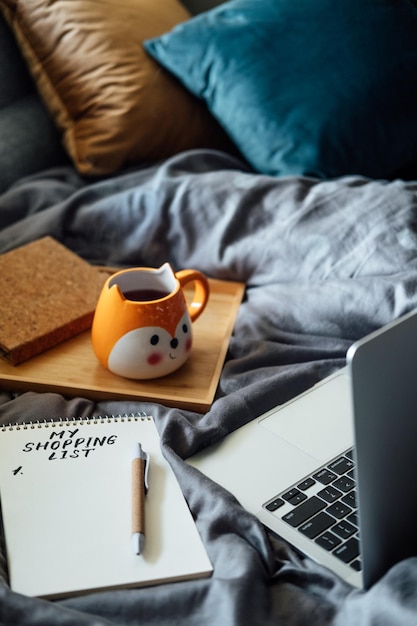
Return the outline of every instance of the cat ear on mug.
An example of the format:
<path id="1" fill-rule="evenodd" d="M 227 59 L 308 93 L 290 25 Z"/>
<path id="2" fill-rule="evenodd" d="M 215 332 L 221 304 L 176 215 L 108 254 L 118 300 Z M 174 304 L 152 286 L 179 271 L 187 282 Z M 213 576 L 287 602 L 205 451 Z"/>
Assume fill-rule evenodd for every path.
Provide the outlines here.
<path id="1" fill-rule="evenodd" d="M 186 269 L 175 273 L 168 262 L 158 268 L 134 268 L 118 271 L 106 280 L 97 303 L 92 325 L 91 336 L 93 349 L 99 362 L 114 374 L 127 378 L 140 379 L 153 379 L 170 374 L 183 365 L 190 355 L 192 344 L 192 325 L 205 309 L 209 296 L 209 284 L 207 278 L 198 270 Z M 194 294 L 191 302 L 187 302 L 183 289 L 190 284 L 194 284 Z"/>

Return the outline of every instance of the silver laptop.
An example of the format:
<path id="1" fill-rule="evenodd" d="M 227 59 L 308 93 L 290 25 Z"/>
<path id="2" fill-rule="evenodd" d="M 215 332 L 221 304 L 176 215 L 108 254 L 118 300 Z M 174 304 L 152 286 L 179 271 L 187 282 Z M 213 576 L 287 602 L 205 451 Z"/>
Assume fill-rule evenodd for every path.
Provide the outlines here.
<path id="1" fill-rule="evenodd" d="M 417 471 L 417 311 L 413 311 L 354 344 L 348 350 L 346 367 L 286 404 L 277 407 L 233 432 L 219 443 L 204 450 L 186 461 L 234 494 L 244 507 L 256 515 L 265 526 L 291 544 L 302 553 L 328 567 L 354 585 L 368 588 L 382 576 L 390 566 L 408 556 L 417 555 L 417 499 L 414 488 Z"/>

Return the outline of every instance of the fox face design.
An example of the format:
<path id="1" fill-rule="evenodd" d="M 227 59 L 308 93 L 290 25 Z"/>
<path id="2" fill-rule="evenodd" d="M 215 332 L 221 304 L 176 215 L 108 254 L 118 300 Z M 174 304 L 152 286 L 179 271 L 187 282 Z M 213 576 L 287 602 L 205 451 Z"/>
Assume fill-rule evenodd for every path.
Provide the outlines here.
<path id="1" fill-rule="evenodd" d="M 161 326 L 147 326 L 131 330 L 118 339 L 110 352 L 107 365 L 109 370 L 116 374 L 129 378 L 148 379 L 164 376 L 178 369 L 187 359 L 192 346 L 191 323 L 188 312 L 185 312 L 178 323 L 173 334 L 168 329 Z"/>
<path id="2" fill-rule="evenodd" d="M 93 320 L 91 332 L 92 346 L 100 363 L 114 374 L 133 379 L 151 379 L 161 377 L 171 373 L 181 367 L 190 355 L 192 344 L 192 324 L 204 310 L 209 294 L 209 285 L 206 277 L 196 270 L 182 270 L 175 275 L 167 262 L 158 269 L 134 268 L 120 271 L 108 278 L 104 285 L 98 301 Z M 189 283 L 195 285 L 193 297 L 186 299 L 182 289 Z"/>

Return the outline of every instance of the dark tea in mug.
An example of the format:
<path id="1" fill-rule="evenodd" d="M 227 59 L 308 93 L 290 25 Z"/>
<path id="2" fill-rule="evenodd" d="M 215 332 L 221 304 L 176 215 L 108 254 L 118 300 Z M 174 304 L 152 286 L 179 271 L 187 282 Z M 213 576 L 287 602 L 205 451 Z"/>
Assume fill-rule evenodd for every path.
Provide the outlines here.
<path id="1" fill-rule="evenodd" d="M 125 298 L 132 301 L 140 301 L 142 302 L 158 300 L 164 298 L 169 295 L 170 292 L 162 290 L 150 289 L 133 289 L 124 292 Z"/>

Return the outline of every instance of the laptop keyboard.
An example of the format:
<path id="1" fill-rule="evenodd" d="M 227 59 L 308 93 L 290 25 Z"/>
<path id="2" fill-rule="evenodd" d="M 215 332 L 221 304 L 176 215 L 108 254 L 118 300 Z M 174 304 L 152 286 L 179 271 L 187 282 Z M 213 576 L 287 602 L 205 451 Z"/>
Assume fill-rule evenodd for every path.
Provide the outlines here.
<path id="1" fill-rule="evenodd" d="M 345 453 L 305 478 L 286 491 L 279 494 L 264 504 L 264 508 L 279 516 L 282 520 L 316 543 L 342 561 L 357 571 L 361 571 L 357 510 L 356 483 L 354 477 L 354 465 L 353 450 L 351 449 Z"/>

